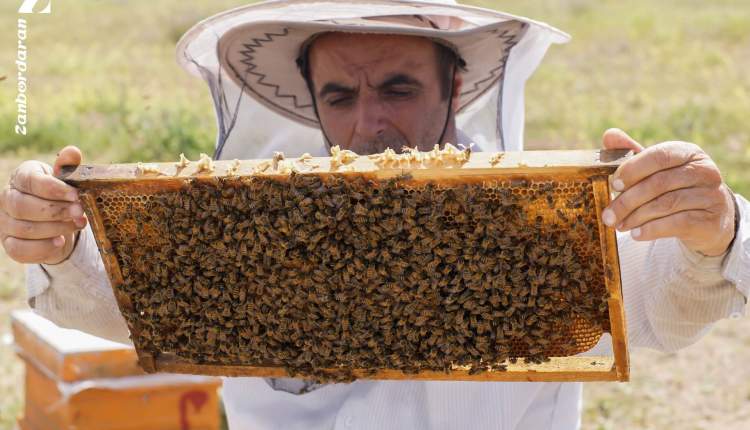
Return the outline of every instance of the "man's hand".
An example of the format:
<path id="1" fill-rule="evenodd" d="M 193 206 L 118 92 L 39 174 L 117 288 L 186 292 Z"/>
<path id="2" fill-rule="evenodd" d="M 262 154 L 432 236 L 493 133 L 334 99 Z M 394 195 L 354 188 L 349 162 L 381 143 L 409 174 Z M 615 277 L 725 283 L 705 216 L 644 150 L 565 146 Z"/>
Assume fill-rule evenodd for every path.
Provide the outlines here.
<path id="1" fill-rule="evenodd" d="M 667 237 L 677 237 L 690 249 L 708 256 L 717 256 L 724 253 L 734 238 L 734 226 L 735 210 L 733 196 L 723 181 L 719 169 L 710 157 L 699 147 L 691 143 L 674 141 L 661 143 L 645 149 L 621 130 L 609 129 L 603 136 L 604 149 L 631 149 L 638 154 L 618 167 L 612 178 L 613 189 L 622 193 L 602 212 L 602 219 L 608 226 L 614 226 L 620 231 L 630 231 L 633 239 L 647 241 Z"/>
<path id="2" fill-rule="evenodd" d="M 53 168 L 46 164 L 38 161 L 25 161 L 12 172 L 10 183 L 0 192 L 0 240 L 4 249 L 11 258 L 21 263 L 37 263 L 56 264 L 65 260 L 74 249 L 76 234 L 85 226 L 87 221 L 78 198 L 77 190 L 53 176 L 59 174 L 62 166 L 77 166 L 81 161 L 82 156 L 79 149 L 69 145 L 58 154 Z"/>

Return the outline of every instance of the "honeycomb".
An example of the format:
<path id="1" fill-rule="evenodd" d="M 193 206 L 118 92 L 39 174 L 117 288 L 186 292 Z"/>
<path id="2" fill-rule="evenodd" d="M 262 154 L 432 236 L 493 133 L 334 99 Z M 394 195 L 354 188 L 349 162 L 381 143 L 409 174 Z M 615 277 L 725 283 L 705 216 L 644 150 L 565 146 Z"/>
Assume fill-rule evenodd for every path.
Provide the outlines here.
<path id="1" fill-rule="evenodd" d="M 111 245 L 124 282 L 115 287 L 131 306 L 122 309 L 138 350 L 153 355 L 168 354 L 194 364 L 282 367 L 290 374 L 321 380 L 352 380 L 351 369 L 363 369 L 373 374 L 382 369 L 396 369 L 412 375 L 428 369 L 449 372 L 457 366 L 465 366 L 471 374 L 487 371 L 504 371 L 511 362 L 542 363 L 550 357 L 567 357 L 589 350 L 610 327 L 603 265 L 591 178 L 536 175 L 532 181 L 523 176 L 458 183 L 413 180 L 407 176 L 385 181 L 358 174 L 292 175 L 285 179 L 267 177 L 192 179 L 169 191 L 135 186 L 113 186 L 98 192 L 95 200 L 106 236 Z"/>

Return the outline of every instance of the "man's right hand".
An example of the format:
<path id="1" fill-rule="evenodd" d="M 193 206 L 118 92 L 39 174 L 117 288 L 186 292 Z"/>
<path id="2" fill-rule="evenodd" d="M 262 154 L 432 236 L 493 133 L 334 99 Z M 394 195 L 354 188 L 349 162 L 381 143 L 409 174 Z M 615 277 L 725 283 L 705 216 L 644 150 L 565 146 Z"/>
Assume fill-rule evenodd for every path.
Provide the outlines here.
<path id="1" fill-rule="evenodd" d="M 74 249 L 77 233 L 86 226 L 87 221 L 78 198 L 78 190 L 56 178 L 63 166 L 76 166 L 80 164 L 82 157 L 80 150 L 73 146 L 68 146 L 58 153 L 53 168 L 43 162 L 31 160 L 23 162 L 13 172 L 9 183 L 0 193 L 0 240 L 4 249 L 11 258 L 17 262 L 32 264 L 36 263 L 57 264 L 67 259 Z"/>

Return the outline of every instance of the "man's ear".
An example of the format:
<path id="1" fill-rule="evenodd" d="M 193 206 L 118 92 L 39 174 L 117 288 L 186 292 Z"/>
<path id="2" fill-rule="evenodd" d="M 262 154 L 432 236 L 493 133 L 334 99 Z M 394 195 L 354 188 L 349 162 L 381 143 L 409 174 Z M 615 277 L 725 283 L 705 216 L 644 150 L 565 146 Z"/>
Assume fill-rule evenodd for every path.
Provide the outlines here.
<path id="1" fill-rule="evenodd" d="M 452 108 L 454 113 L 457 112 L 459 106 L 460 100 L 459 100 L 462 88 L 463 79 L 462 75 L 458 70 L 454 74 L 453 88 L 452 101 Z"/>

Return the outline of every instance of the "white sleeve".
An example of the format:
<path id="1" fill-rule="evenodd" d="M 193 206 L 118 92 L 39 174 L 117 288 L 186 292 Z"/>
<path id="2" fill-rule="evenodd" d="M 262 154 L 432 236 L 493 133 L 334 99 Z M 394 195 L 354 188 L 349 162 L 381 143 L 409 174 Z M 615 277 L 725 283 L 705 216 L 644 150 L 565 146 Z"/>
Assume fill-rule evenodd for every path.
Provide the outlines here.
<path id="1" fill-rule="evenodd" d="M 57 265 L 26 265 L 27 298 L 30 306 L 39 314 L 61 327 L 81 330 L 87 333 L 121 343 L 131 344 L 126 323 L 119 310 L 113 292 L 90 227 L 87 226 L 80 234 L 76 247 L 67 260 Z"/>
<path id="2" fill-rule="evenodd" d="M 666 351 L 674 351 L 692 344 L 702 337 L 716 321 L 725 318 L 738 318 L 743 315 L 750 282 L 750 221 L 748 217 L 750 206 L 747 201 L 737 195 L 739 225 L 734 242 L 728 252 L 721 256 L 707 257 L 689 250 L 677 239 L 662 239 L 650 242 L 639 242 L 632 239 L 629 233 L 618 234 L 618 248 L 620 257 L 621 275 L 629 344 L 634 347 L 646 347 Z"/>

